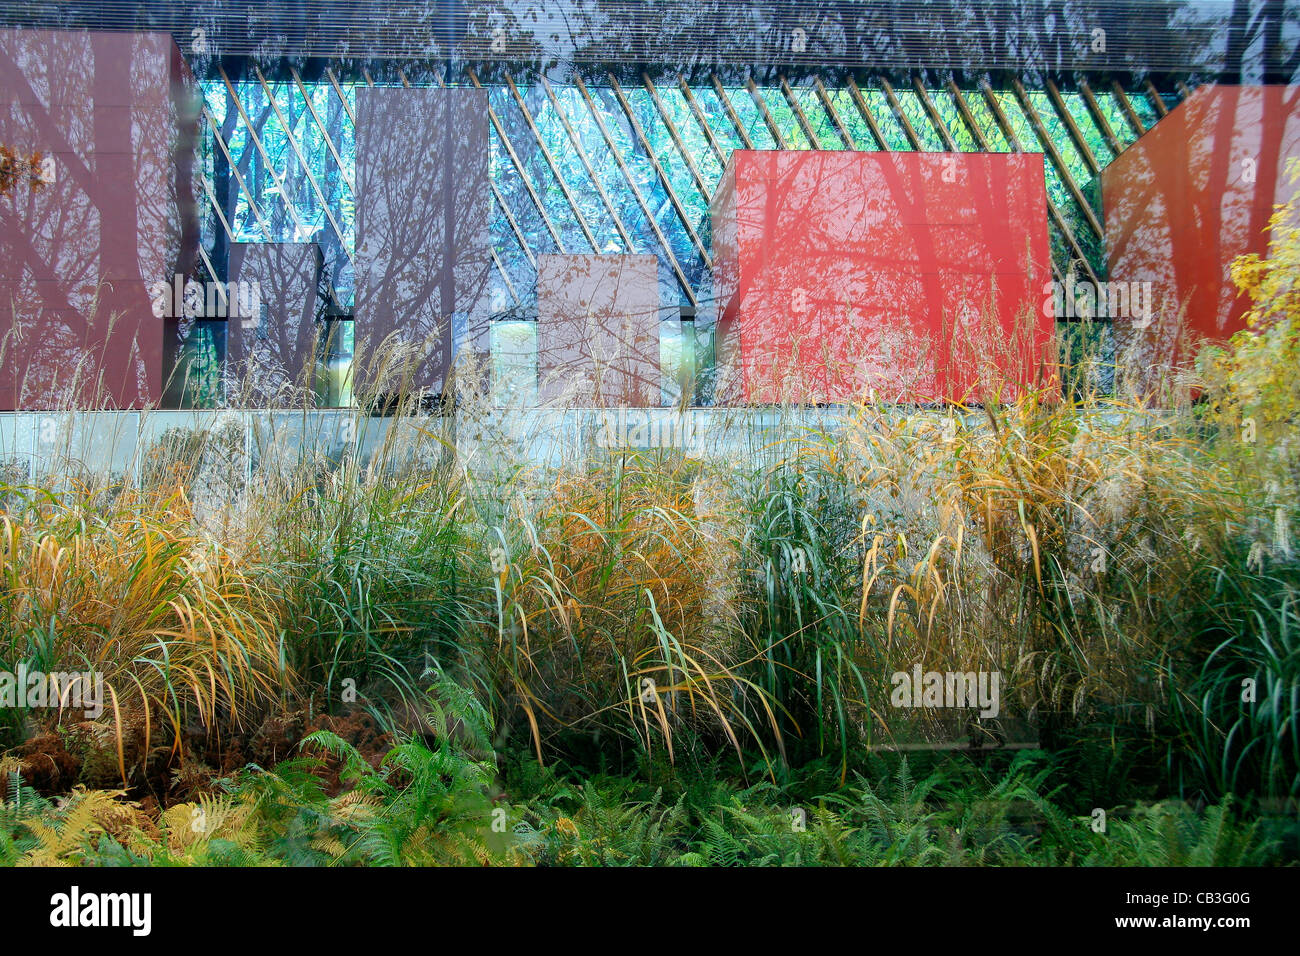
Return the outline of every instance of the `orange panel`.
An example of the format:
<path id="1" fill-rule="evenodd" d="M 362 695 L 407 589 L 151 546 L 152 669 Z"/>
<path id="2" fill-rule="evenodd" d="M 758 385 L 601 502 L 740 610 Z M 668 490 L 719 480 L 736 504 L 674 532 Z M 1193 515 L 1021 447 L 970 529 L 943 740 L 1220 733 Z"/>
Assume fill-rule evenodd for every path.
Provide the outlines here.
<path id="1" fill-rule="evenodd" d="M 1268 222 L 1274 202 L 1284 202 L 1292 193 L 1283 176 L 1286 158 L 1300 154 L 1300 87 L 1201 86 L 1103 171 L 1102 180 L 1110 281 L 1126 283 L 1151 283 L 1152 313 L 1115 318 L 1116 341 L 1127 364 L 1137 371 L 1137 385 L 1153 385 L 1157 374 L 1189 363 L 1201 341 L 1225 339 L 1241 328 L 1249 300 L 1238 292 L 1229 275 L 1234 258 L 1247 253 L 1267 254 Z"/>

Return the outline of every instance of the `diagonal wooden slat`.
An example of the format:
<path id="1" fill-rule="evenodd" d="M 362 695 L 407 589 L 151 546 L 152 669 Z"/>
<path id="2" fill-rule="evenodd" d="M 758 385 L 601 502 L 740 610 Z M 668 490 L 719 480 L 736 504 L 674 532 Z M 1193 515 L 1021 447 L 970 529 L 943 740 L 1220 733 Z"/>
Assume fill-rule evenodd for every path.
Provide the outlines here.
<path id="1" fill-rule="evenodd" d="M 1046 82 L 1046 87 L 1048 94 L 1059 117 L 1066 127 L 1093 175 L 1100 175 L 1100 166 L 1085 137 L 1076 122 L 1055 83 L 1049 78 Z"/>
<path id="2" fill-rule="evenodd" d="M 325 74 L 339 99 L 347 115 L 355 130 L 356 119 L 355 115 L 344 94 L 331 68 L 326 68 Z M 369 80 L 367 73 L 367 80 L 369 85 L 374 85 Z"/>
<path id="3" fill-rule="evenodd" d="M 842 140 L 847 150 L 856 150 L 857 146 L 835 107 L 833 102 L 820 77 L 814 76 L 814 88 L 821 103 L 831 120 Z"/>
<path id="4" fill-rule="evenodd" d="M 753 143 L 738 115 L 735 111 L 725 90 L 716 74 L 712 74 L 711 77 L 715 92 L 723 106 L 726 113 L 743 144 L 745 149 L 751 150 L 755 148 Z"/>
<path id="5" fill-rule="evenodd" d="M 916 132 L 909 120 L 893 88 L 885 77 L 881 76 L 879 81 L 889 103 L 891 111 L 902 128 L 907 139 L 915 151 L 922 151 L 922 145 Z"/>
<path id="6" fill-rule="evenodd" d="M 559 166 L 546 143 L 511 75 L 507 70 L 504 76 L 507 86 L 533 135 L 546 162 L 560 187 L 562 193 L 567 201 L 584 236 L 593 252 L 599 252 L 597 241 L 570 188 Z"/>
<path id="7" fill-rule="evenodd" d="M 285 183 L 281 180 L 250 119 L 223 66 L 218 65 L 219 72 L 242 120 L 243 120 L 247 134 L 262 158 L 267 171 L 277 188 L 281 201 L 293 222 L 295 229 L 295 236 L 308 237 L 310 233 L 298 214 L 295 203 L 290 199 Z"/>
<path id="8" fill-rule="evenodd" d="M 581 137 L 570 122 L 566 112 L 544 75 L 539 75 L 539 79 L 551 102 L 554 110 L 561 122 L 588 176 L 596 189 L 620 236 L 627 252 L 632 252 L 635 248 L 632 238 L 599 176 L 591 163 Z"/>
<path id="9" fill-rule="evenodd" d="M 519 224 L 504 200 L 495 181 L 489 175 L 488 183 L 497 207 L 505 217 L 520 248 L 532 267 L 536 269 L 536 259 Z M 436 74 L 437 81 L 440 88 L 447 88 L 441 74 Z"/>
<path id="10" fill-rule="evenodd" d="M 1159 116 L 1162 117 L 1168 115 L 1169 110 L 1163 98 L 1151 80 L 1148 78 L 1145 85 L 1147 93 Z"/>
<path id="11" fill-rule="evenodd" d="M 1118 156 L 1123 150 L 1104 112 L 1101 108 L 1086 80 L 1080 80 L 1079 89 L 1091 114 L 1112 152 L 1114 156 Z"/>
<path id="12" fill-rule="evenodd" d="M 819 150 L 823 149 L 813 128 L 799 102 L 784 76 L 780 76 L 780 89 L 788 104 L 794 113 L 804 133 L 813 149 Z"/>
<path id="13" fill-rule="evenodd" d="M 991 153 L 991 145 L 973 114 L 962 90 L 950 79 L 947 85 L 957 107 L 961 117 L 982 151 Z"/>
<path id="14" fill-rule="evenodd" d="M 863 94 L 851 76 L 846 81 L 850 96 L 864 121 L 867 125 L 877 143 L 880 150 L 890 151 L 890 147 L 883 134 Z"/>
<path id="15" fill-rule="evenodd" d="M 230 242 L 236 241 L 234 232 L 223 211 L 220 203 L 213 187 L 207 176 L 200 174 L 198 178 Z"/>
<path id="16" fill-rule="evenodd" d="M 250 190 L 223 138 L 219 127 L 206 105 L 202 109 L 202 113 L 212 128 L 215 140 L 227 160 L 229 167 L 237 182 L 262 230 L 264 238 L 268 243 L 273 241 L 269 224 L 263 215 Z"/>
<path id="17" fill-rule="evenodd" d="M 495 249 L 492 247 L 491 252 L 492 260 L 506 287 L 510 294 L 513 301 L 516 306 L 521 304 L 521 300 L 508 274 Z"/>
<path id="18" fill-rule="evenodd" d="M 214 281 L 215 288 L 221 300 L 223 312 L 228 318 L 230 315 L 230 302 L 225 283 Z M 206 251 L 200 242 L 198 249 L 199 254 L 207 270 L 209 276 L 216 277 L 217 274 L 214 266 Z"/>
<path id="19" fill-rule="evenodd" d="M 992 151 L 990 142 L 973 115 L 963 93 L 952 80 L 948 80 L 948 88 L 961 117 L 982 151 L 987 153 Z M 1063 276 L 1060 268 L 1053 257 L 1051 264 L 1052 271 L 1058 282 L 1063 282 Z"/>
<path id="20" fill-rule="evenodd" d="M 645 153 L 648 160 L 664 188 L 673 207 L 706 266 L 712 268 L 712 261 L 709 252 L 691 222 L 689 214 L 678 196 L 668 175 L 657 158 L 656 154 L 631 106 L 614 75 L 611 72 L 608 76 L 612 91 L 628 119 L 633 132 Z"/>
<path id="21" fill-rule="evenodd" d="M 753 101 L 778 148 L 784 150 L 789 148 L 780 130 L 752 76 L 746 79 L 746 87 Z"/>
<path id="22" fill-rule="evenodd" d="M 645 87 L 650 94 L 657 111 L 669 134 L 680 156 L 683 160 L 699 193 L 708 202 L 711 198 L 711 193 L 691 155 L 691 150 L 687 148 L 671 116 L 656 87 L 644 70 L 641 75 Z"/>
<path id="23" fill-rule="evenodd" d="M 1075 180 L 1063 158 L 1034 107 L 1019 79 L 1013 77 L 1013 87 L 1020 106 L 1058 174 L 1065 183 L 1080 211 L 1097 238 L 1104 239 L 1104 230 L 1089 202 Z"/>
<path id="24" fill-rule="evenodd" d="M 574 76 L 575 84 L 580 93 L 606 144 L 623 174 L 638 204 L 641 208 L 692 307 L 698 307 L 698 299 L 681 266 L 653 214 L 606 125 L 599 109 L 592 99 L 586 85 L 580 76 Z"/>
<path id="25" fill-rule="evenodd" d="M 718 142 L 704 114 L 689 85 L 680 74 L 678 80 L 679 88 L 695 119 L 720 165 L 725 168 L 728 158 Z"/>
<path id="26" fill-rule="evenodd" d="M 489 102 L 488 107 L 488 115 L 502 145 L 511 160 L 544 224 L 555 242 L 558 251 L 563 254 L 565 251 L 563 242 L 559 232 L 546 210 L 545 206 L 530 179 L 522 163 L 512 145 L 496 112 Z M 471 69 L 466 72 L 476 89 L 483 89 L 475 72 Z"/>
<path id="27" fill-rule="evenodd" d="M 1082 248 L 1076 239 L 1065 217 L 1061 214 L 1052 198 L 1049 194 L 1046 198 L 1049 216 L 1065 238 L 1073 254 L 1094 284 L 1099 286 L 1100 284 Z M 1026 152 L 1013 127 L 1000 105 L 994 92 L 987 81 L 981 81 L 981 88 L 988 106 L 1008 142 L 1016 153 Z"/>
<path id="28" fill-rule="evenodd" d="M 291 75 L 312 117 L 320 131 L 322 138 L 335 161 L 341 178 L 348 187 L 349 191 L 355 196 L 355 185 L 347 171 L 346 167 L 337 148 L 329 135 L 325 124 L 317 112 L 310 96 L 298 72 L 296 67 L 291 67 Z"/>
<path id="29" fill-rule="evenodd" d="M 913 85 L 919 99 L 932 125 L 936 129 L 948 150 L 954 152 L 960 151 L 956 143 L 919 77 L 913 77 Z"/>
<path id="30" fill-rule="evenodd" d="M 1112 86 L 1123 113 L 1136 137 L 1141 137 L 1146 131 L 1145 127 L 1136 112 L 1124 88 L 1117 80 L 1112 80 Z"/>
<path id="31" fill-rule="evenodd" d="M 334 231 L 340 246 L 347 256 L 349 261 L 355 263 L 354 257 L 344 240 L 343 230 L 337 222 L 304 154 L 299 146 L 286 118 L 280 109 L 275 96 L 258 67 L 254 64 L 254 71 L 262 88 L 293 151 L 302 167 L 311 186 L 324 212 Z"/>

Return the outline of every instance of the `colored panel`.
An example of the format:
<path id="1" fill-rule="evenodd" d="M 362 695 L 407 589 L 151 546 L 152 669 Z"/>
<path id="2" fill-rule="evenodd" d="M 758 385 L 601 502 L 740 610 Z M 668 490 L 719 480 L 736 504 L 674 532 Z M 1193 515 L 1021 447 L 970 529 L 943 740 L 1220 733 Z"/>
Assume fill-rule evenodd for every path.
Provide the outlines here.
<path id="1" fill-rule="evenodd" d="M 537 282 L 539 398 L 542 405 L 573 407 L 648 407 L 660 404 L 658 260 L 654 255 L 545 255 L 539 257 Z"/>
<path id="2" fill-rule="evenodd" d="M 485 367 L 489 350 L 487 285 L 490 271 L 487 96 L 483 90 L 360 88 L 356 90 L 357 240 L 355 313 L 359 352 L 358 382 L 388 392 L 401 386 L 441 393 L 452 362 L 455 326 L 463 322 L 466 346 Z M 404 374 L 380 381 L 380 367 L 404 366 Z"/>
<path id="3" fill-rule="evenodd" d="M 719 339 L 720 402 L 852 402 L 872 395 L 888 401 L 980 400 L 1015 395 L 1027 383 L 1044 383 L 1054 320 L 1040 309 L 1050 267 L 1042 154 L 995 154 L 736 151 L 712 204 Z"/>
<path id="4" fill-rule="evenodd" d="M 1113 316 L 1121 360 L 1136 372 L 1133 385 L 1152 387 L 1160 374 L 1189 363 L 1200 341 L 1226 339 L 1243 326 L 1249 299 L 1237 291 L 1230 274 L 1233 261 L 1244 253 L 1268 254 L 1268 224 L 1274 203 L 1285 202 L 1293 192 L 1283 173 L 1287 157 L 1300 155 L 1300 87 L 1202 86 L 1101 172 L 1110 282 L 1126 284 L 1128 292 L 1149 282 L 1149 316 L 1129 307 L 1130 314 Z"/>
<path id="5" fill-rule="evenodd" d="M 244 403 L 264 408 L 288 404 L 298 405 L 314 396 L 317 332 L 315 319 L 318 254 L 315 243 L 232 243 L 230 249 L 230 275 L 233 283 L 257 283 L 257 294 L 252 298 L 260 304 L 260 315 L 230 317 L 227 340 L 227 368 L 234 392 Z"/>
<path id="6" fill-rule="evenodd" d="M 37 152 L 55 159 L 55 181 L 32 191 L 22 184 L 0 203 L 0 408 L 138 407 L 160 401 L 169 336 L 175 334 L 175 324 L 154 314 L 152 287 L 192 268 L 197 232 L 190 173 L 194 130 L 183 103 L 190 91 L 190 77 L 169 35 L 0 30 L 0 142 L 23 155 Z"/>

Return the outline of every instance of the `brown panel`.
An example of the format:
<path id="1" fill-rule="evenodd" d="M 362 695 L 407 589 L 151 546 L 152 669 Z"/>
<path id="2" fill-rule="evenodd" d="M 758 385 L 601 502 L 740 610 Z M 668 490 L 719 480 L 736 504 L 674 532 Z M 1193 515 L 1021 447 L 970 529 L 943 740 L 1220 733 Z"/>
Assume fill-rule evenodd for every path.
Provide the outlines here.
<path id="1" fill-rule="evenodd" d="M 407 355 L 409 387 L 440 393 L 452 363 L 454 315 L 459 314 L 466 324 L 466 346 L 484 359 L 489 354 L 487 282 L 490 270 L 487 95 L 483 90 L 362 88 L 356 90 L 357 237 L 355 319 L 360 357 L 357 372 L 358 386 L 393 391 L 401 380 L 378 381 L 378 372 L 386 356 Z"/>
<path id="2" fill-rule="evenodd" d="M 227 322 L 227 371 L 233 391 L 242 401 L 261 407 L 302 404 L 313 393 L 317 334 L 315 319 L 316 301 L 317 247 L 314 243 L 231 243 L 229 273 L 233 283 L 256 283 L 261 315 L 231 317 Z"/>
<path id="3" fill-rule="evenodd" d="M 657 407 L 660 397 L 658 260 L 652 255 L 544 255 L 539 257 L 537 286 L 539 399 L 543 405 L 573 407 Z"/>
<path id="4" fill-rule="evenodd" d="M 160 400 L 168 322 L 153 313 L 149 287 L 191 269 L 198 235 L 190 179 L 194 111 L 184 108 L 191 81 L 178 50 L 169 35 L 0 30 L 0 142 L 20 152 L 54 156 L 57 181 L 32 192 L 24 186 L 0 200 L 0 360 L 0 408 L 39 408 L 73 405 L 92 407 L 137 407 Z"/>

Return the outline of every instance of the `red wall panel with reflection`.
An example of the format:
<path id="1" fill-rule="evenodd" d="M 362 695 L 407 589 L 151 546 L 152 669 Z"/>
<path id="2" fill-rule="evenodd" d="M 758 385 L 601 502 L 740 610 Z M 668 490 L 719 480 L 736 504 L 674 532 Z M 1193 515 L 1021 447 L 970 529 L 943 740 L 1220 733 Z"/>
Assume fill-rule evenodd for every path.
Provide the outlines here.
<path id="1" fill-rule="evenodd" d="M 24 183 L 0 199 L 0 409 L 44 409 L 64 406 L 139 407 L 161 399 L 168 334 L 175 335 L 175 322 L 154 315 L 150 286 L 190 272 L 198 239 L 191 180 L 195 112 L 187 105 L 191 79 L 176 45 L 167 33 L 115 33 L 0 30 L 0 142 L 24 156 L 36 152 L 55 158 L 55 181 L 32 191 Z"/>
<path id="2" fill-rule="evenodd" d="M 1042 154 L 1000 154 L 735 151 L 712 203 L 718 321 L 719 402 L 850 402 L 871 394 L 888 401 L 978 400 L 1013 397 L 1026 383 L 1041 383 L 1048 377 L 1055 320 L 1042 312 L 1044 284 L 1051 278 Z"/>
<path id="3" fill-rule="evenodd" d="M 1115 318 L 1116 340 L 1124 363 L 1136 373 L 1135 385 L 1153 387 L 1160 373 L 1189 362 L 1199 340 L 1223 340 L 1242 327 L 1249 299 L 1237 291 L 1230 274 L 1232 260 L 1245 253 L 1267 254 L 1268 224 L 1275 203 L 1285 202 L 1295 191 L 1283 175 L 1287 157 L 1300 155 L 1300 87 L 1266 86 L 1205 86 L 1196 91 L 1101 172 L 1110 281 L 1151 283 L 1152 315 Z"/>

